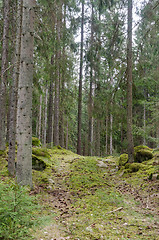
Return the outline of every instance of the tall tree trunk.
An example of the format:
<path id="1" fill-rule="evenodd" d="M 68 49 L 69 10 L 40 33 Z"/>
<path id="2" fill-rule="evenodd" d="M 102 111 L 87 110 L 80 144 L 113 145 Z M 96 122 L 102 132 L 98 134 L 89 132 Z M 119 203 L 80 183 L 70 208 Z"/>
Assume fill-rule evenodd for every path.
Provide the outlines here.
<path id="1" fill-rule="evenodd" d="M 45 101 L 44 116 L 44 128 L 43 133 L 44 131 L 43 138 L 43 143 L 46 148 L 46 138 L 47 124 L 47 103 L 48 99 L 47 101 L 48 97 L 48 90 L 46 85 L 45 96 Z"/>
<path id="2" fill-rule="evenodd" d="M 67 115 L 67 119 L 66 130 L 66 149 L 68 149 L 68 142 L 69 128 L 68 121 L 68 117 Z"/>
<path id="3" fill-rule="evenodd" d="M 38 138 L 41 139 L 41 129 L 42 115 L 42 95 L 40 95 L 40 100 L 39 113 L 39 121 L 38 128 L 39 126 L 38 133 Z"/>
<path id="4" fill-rule="evenodd" d="M 53 120 L 52 122 L 53 116 L 52 118 L 53 114 L 53 84 L 54 86 L 53 79 L 53 73 L 51 73 L 50 83 L 49 90 L 49 96 L 48 111 L 48 121 L 47 136 L 47 143 L 51 144 L 52 140 L 53 130 Z M 52 65 L 56 64 L 54 62 L 54 56 L 52 55 L 51 61 L 51 65 Z"/>
<path id="5" fill-rule="evenodd" d="M 60 1 L 56 3 L 57 9 L 57 16 L 56 33 L 56 64 L 55 89 L 55 95 L 54 112 L 54 143 L 56 146 L 59 145 L 59 126 L 60 108 L 60 78 L 61 74 L 60 70 L 61 46 L 61 20 L 62 16 L 61 12 L 62 10 L 62 5 L 61 1 Z"/>
<path id="6" fill-rule="evenodd" d="M 143 145 L 146 145 L 146 137 L 145 139 L 146 133 L 146 105 L 144 101 L 144 107 L 143 111 L 144 109 L 143 114 L 143 124 L 144 132 Z"/>
<path id="7" fill-rule="evenodd" d="M 132 0 L 128 0 L 128 36 L 127 55 L 127 130 L 128 148 L 128 160 L 130 163 L 134 161 L 134 148 L 132 130 Z"/>
<path id="8" fill-rule="evenodd" d="M 18 98 L 17 121 L 17 173 L 16 171 L 17 178 L 17 182 L 21 185 L 28 185 L 32 188 L 32 93 L 33 71 L 33 45 L 34 40 L 33 36 L 34 28 L 34 18 L 35 18 L 34 14 L 35 0 L 23 0 L 23 10 L 22 25 L 21 48 L 21 56 L 20 71 L 18 91 Z"/>
<path id="9" fill-rule="evenodd" d="M 111 112 L 110 117 L 110 155 L 112 155 L 113 151 L 113 116 Z M 112 103 L 111 104 L 112 106 Z"/>
<path id="10" fill-rule="evenodd" d="M 107 156 L 108 152 L 108 116 L 106 116 L 105 125 L 105 153 Z M 107 114 L 107 113 L 106 112 L 106 114 Z"/>
<path id="11" fill-rule="evenodd" d="M 83 43 L 84 27 L 84 0 L 82 2 L 82 11 L 81 28 L 81 44 L 80 61 L 80 68 L 79 81 L 79 85 L 78 102 L 78 134 L 77 139 L 78 137 L 77 142 L 77 154 L 80 154 L 80 156 L 82 152 L 81 151 L 81 136 L 82 120 L 82 80 L 83 64 Z"/>
<path id="12" fill-rule="evenodd" d="M 22 21 L 22 1 L 19 0 L 17 3 L 17 16 L 16 21 L 17 25 L 16 38 L 15 52 L 14 57 L 14 63 L 15 63 L 13 71 L 13 81 L 12 85 L 10 101 L 11 103 L 10 109 L 9 128 L 9 143 L 8 162 L 8 170 L 11 175 L 14 175 L 15 169 L 15 152 L 16 132 L 16 126 L 17 106 L 17 101 L 18 85 L 19 75 L 20 61 L 21 41 Z"/>
<path id="13" fill-rule="evenodd" d="M 100 156 L 100 121 L 101 120 L 97 119 L 97 123 L 96 134 L 96 155 L 99 156 Z"/>
<path id="14" fill-rule="evenodd" d="M 3 30 L 2 49 L 2 54 L 1 69 L 1 73 L 0 92 L 0 150 L 5 150 L 5 131 L 6 113 L 6 93 L 7 75 L 8 57 L 8 42 L 9 24 L 9 18 L 10 4 L 10 0 L 5 0 L 4 3 L 4 9 L 3 14 L 4 18 L 3 25 Z"/>
<path id="15" fill-rule="evenodd" d="M 92 156 L 93 152 L 92 153 L 93 137 L 93 58 L 91 55 L 90 66 L 90 81 L 89 98 L 89 117 L 88 115 L 89 119 L 88 134 L 88 155 Z M 92 52 L 93 46 L 93 29 L 94 13 L 93 5 L 92 3 L 92 7 L 91 24 L 91 42 L 90 47 Z"/>

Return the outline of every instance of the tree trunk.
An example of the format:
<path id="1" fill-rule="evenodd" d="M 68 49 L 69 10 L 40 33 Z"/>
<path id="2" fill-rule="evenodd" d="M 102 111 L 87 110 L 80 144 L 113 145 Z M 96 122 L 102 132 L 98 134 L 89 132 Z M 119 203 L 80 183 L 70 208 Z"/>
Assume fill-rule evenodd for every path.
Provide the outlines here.
<path id="1" fill-rule="evenodd" d="M 89 112 L 89 118 L 88 135 L 88 155 L 92 156 L 93 152 L 92 146 L 93 144 L 93 58 L 91 55 L 90 66 L 90 82 L 89 99 L 89 104 L 88 108 Z M 93 46 L 93 29 L 94 13 L 93 5 L 92 3 L 92 8 L 91 25 L 91 44 L 90 46 L 92 52 Z"/>
<path id="2" fill-rule="evenodd" d="M 68 117 L 67 115 L 67 119 L 66 130 L 66 149 L 68 149 L 68 142 L 69 128 L 68 121 Z"/>
<path id="3" fill-rule="evenodd" d="M 45 101 L 44 116 L 44 128 L 43 133 L 44 131 L 43 138 L 43 143 L 46 148 L 46 138 L 47 124 L 47 103 L 48 99 L 47 101 L 48 95 L 48 90 L 46 85 L 45 97 Z"/>
<path id="4" fill-rule="evenodd" d="M 16 126 L 17 106 L 17 99 L 18 87 L 19 75 L 20 61 L 21 41 L 22 21 L 22 1 L 19 0 L 17 3 L 17 13 L 16 24 L 17 22 L 16 41 L 15 52 L 14 61 L 15 63 L 13 71 L 13 80 L 11 94 L 11 101 L 10 99 L 11 104 L 10 109 L 9 128 L 9 143 L 8 162 L 8 170 L 11 175 L 14 175 L 15 169 L 15 151 L 16 131 Z"/>
<path id="5" fill-rule="evenodd" d="M 4 15 L 3 28 L 2 49 L 2 54 L 1 69 L 1 73 L 0 92 L 0 150 L 5 150 L 5 132 L 6 114 L 6 93 L 7 75 L 8 56 L 8 44 L 9 22 L 9 18 L 10 4 L 10 0 L 5 0 L 4 3 L 4 12 L 3 17 Z"/>
<path id="6" fill-rule="evenodd" d="M 112 155 L 113 151 L 113 135 L 112 137 L 113 131 L 113 116 L 111 112 L 110 117 L 110 155 Z M 111 105 L 112 107 L 112 102 Z"/>
<path id="7" fill-rule="evenodd" d="M 56 30 L 56 64 L 55 89 L 55 95 L 54 112 L 54 143 L 56 146 L 59 145 L 59 125 L 60 107 L 60 73 L 60 69 L 61 51 L 61 21 L 62 15 L 61 13 L 62 9 L 62 5 L 60 0 L 59 2 L 57 2 L 57 19 Z"/>
<path id="8" fill-rule="evenodd" d="M 17 178 L 17 182 L 21 185 L 28 185 L 32 188 L 32 93 L 33 71 L 33 45 L 34 40 L 33 36 L 34 28 L 34 14 L 35 0 L 23 0 L 23 10 L 22 25 L 21 48 L 21 56 L 20 71 L 18 91 L 18 98 L 17 121 L 17 173 L 16 171 Z"/>
<path id="9" fill-rule="evenodd" d="M 128 160 L 130 163 L 134 161 L 134 148 L 132 130 L 132 0 L 128 0 L 128 36 L 127 55 L 127 130 L 128 148 Z"/>
<path id="10" fill-rule="evenodd" d="M 80 154 L 80 156 L 82 152 L 81 151 L 81 131 L 82 125 L 81 127 L 82 123 L 82 79 L 83 63 L 83 43 L 84 27 L 84 0 L 82 2 L 82 11 L 81 28 L 81 44 L 80 61 L 80 67 L 79 82 L 79 86 L 78 103 L 78 131 L 77 135 L 78 133 L 77 139 L 78 137 L 77 142 L 77 154 Z"/>
<path id="11" fill-rule="evenodd" d="M 47 137 L 47 143 L 51 144 L 52 140 L 53 130 L 53 123 L 52 119 L 53 113 L 53 83 L 54 85 L 53 80 L 53 73 L 51 73 L 51 76 L 49 90 L 49 96 L 48 111 L 48 122 Z M 54 64 L 54 57 L 52 54 L 51 63 L 53 66 Z"/>
<path id="12" fill-rule="evenodd" d="M 38 127 L 39 125 L 38 134 L 38 138 L 41 139 L 41 129 L 42 115 L 42 95 L 40 95 L 40 100 L 39 113 L 39 123 Z"/>
<path id="13" fill-rule="evenodd" d="M 107 156 L 108 152 L 108 116 L 106 116 L 105 125 L 106 130 L 105 133 L 106 133 L 105 136 L 105 153 Z"/>
<path id="14" fill-rule="evenodd" d="M 97 119 L 97 123 L 96 134 L 96 156 L 100 156 L 100 121 L 101 120 Z"/>

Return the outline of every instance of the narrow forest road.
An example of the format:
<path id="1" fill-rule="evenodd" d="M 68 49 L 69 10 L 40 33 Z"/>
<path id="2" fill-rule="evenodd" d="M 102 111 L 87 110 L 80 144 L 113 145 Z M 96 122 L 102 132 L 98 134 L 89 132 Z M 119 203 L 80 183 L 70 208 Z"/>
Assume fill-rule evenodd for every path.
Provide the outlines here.
<path id="1" fill-rule="evenodd" d="M 75 155 L 61 155 L 56 160 L 54 176 L 54 189 L 50 190 L 45 200 L 49 207 L 50 211 L 56 213 L 51 222 L 45 227 L 37 231 L 34 235 L 36 240 L 62 240 L 67 239 L 80 240 L 117 239 L 130 239 L 157 240 L 159 235 L 159 220 L 158 222 L 159 207 L 158 203 L 159 197 L 159 188 L 158 181 L 145 181 L 135 178 L 123 178 L 122 174 L 117 174 L 117 167 L 116 163 L 112 157 L 108 159 L 102 159 L 96 158 L 97 166 L 104 174 L 106 182 L 107 190 L 110 194 L 109 199 L 103 200 L 107 195 L 100 195 L 99 200 L 95 192 L 92 191 L 93 202 L 89 203 L 89 199 L 90 195 L 84 194 L 82 195 L 73 193 L 68 186 L 68 181 L 71 171 L 71 167 L 74 162 L 82 161 L 86 158 Z M 108 204 L 106 212 L 99 211 L 100 205 L 100 198 L 104 204 Z M 109 204 L 113 207 L 110 211 Z"/>

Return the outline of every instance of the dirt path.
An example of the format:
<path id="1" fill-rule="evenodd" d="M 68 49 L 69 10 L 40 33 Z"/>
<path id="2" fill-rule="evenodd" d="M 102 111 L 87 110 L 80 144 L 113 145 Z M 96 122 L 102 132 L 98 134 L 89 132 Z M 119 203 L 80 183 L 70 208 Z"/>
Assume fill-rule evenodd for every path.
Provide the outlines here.
<path id="1" fill-rule="evenodd" d="M 80 222 L 80 217 L 74 209 L 73 204 L 73 199 L 67 187 L 67 179 L 70 169 L 70 165 L 77 160 L 78 156 L 66 155 L 68 156 L 59 157 L 55 166 L 54 181 L 55 181 L 54 188 L 48 195 L 48 202 L 51 209 L 56 213 L 50 224 L 36 233 L 36 240 L 62 240 L 71 239 L 76 240 L 87 239 L 94 240 L 106 239 L 114 240 L 126 239 L 133 240 L 138 239 L 149 240 L 147 239 L 157 240 L 159 235 L 158 213 L 158 202 L 159 198 L 158 189 L 158 182 L 153 181 L 153 182 L 146 183 L 146 188 L 143 183 L 139 183 L 138 186 L 134 186 L 130 183 L 130 179 L 124 179 L 119 175 L 116 174 L 117 168 L 116 164 L 110 159 L 103 159 L 98 161 L 98 166 L 104 170 L 107 177 L 110 181 L 110 185 L 114 185 L 116 190 L 122 196 L 127 207 L 123 207 L 117 208 L 121 213 L 116 212 L 114 216 L 108 221 L 108 225 L 107 227 L 110 235 L 101 237 L 90 237 L 89 233 L 87 238 L 73 237 L 70 233 L 70 228 L 67 223 L 73 221 L 71 224 L 75 224 L 75 217 Z M 97 224 L 98 223 L 94 223 L 87 228 L 90 233 Z M 114 235 L 116 231 L 118 232 L 122 231 L 123 233 L 120 238 Z"/>

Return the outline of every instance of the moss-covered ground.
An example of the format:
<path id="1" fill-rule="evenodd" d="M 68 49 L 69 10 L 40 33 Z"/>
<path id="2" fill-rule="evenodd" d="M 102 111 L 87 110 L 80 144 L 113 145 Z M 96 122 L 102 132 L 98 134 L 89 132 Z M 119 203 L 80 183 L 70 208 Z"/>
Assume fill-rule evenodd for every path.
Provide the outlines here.
<path id="1" fill-rule="evenodd" d="M 44 169 L 39 170 L 33 169 L 33 176 L 34 188 L 29 195 L 37 195 L 39 203 L 42 207 L 37 215 L 43 216 L 43 223 L 30 231 L 33 239 L 42 240 L 48 239 L 49 240 L 71 239 L 76 240 L 98 240 L 103 239 L 108 240 L 119 239 L 128 240 L 139 239 L 148 240 L 157 240 L 159 235 L 159 223 L 158 219 L 159 207 L 159 181 L 157 176 L 159 168 L 159 152 L 155 150 L 153 159 L 141 163 L 140 166 L 128 166 L 118 168 L 119 162 L 119 158 L 110 156 L 106 158 L 90 157 L 83 157 L 61 148 L 43 149 L 37 147 L 33 149 L 34 155 L 44 161 L 46 165 Z M 6 181 L 9 177 L 7 173 L 6 153 L 1 157 L 0 172 L 1 181 Z M 132 170 L 134 167 L 136 170 Z"/>

